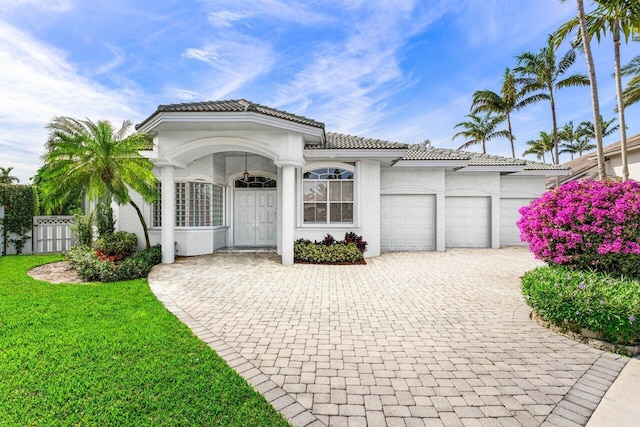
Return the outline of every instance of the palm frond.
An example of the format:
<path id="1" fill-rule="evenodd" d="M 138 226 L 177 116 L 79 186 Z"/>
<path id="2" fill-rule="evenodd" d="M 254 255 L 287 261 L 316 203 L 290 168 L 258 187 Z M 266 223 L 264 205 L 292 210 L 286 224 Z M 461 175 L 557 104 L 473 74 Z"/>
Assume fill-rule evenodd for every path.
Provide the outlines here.
<path id="1" fill-rule="evenodd" d="M 590 82 L 589 78 L 585 74 L 577 73 L 573 74 L 566 78 L 557 82 L 555 86 L 560 89 L 561 88 L 581 86 L 589 86 Z"/>

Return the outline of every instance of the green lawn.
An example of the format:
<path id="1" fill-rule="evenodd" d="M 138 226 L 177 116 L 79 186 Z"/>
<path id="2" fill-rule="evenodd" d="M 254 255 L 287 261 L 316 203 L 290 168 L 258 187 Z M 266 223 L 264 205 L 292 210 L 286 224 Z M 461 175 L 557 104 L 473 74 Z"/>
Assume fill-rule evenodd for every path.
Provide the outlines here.
<path id="1" fill-rule="evenodd" d="M 151 292 L 145 280 L 83 285 L 56 285 L 31 279 L 25 272 L 34 266 L 58 260 L 60 256 L 0 256 L 0 426 L 51 425 L 190 425 L 258 426 L 287 425 L 287 421 L 205 344 L 163 307 Z"/>

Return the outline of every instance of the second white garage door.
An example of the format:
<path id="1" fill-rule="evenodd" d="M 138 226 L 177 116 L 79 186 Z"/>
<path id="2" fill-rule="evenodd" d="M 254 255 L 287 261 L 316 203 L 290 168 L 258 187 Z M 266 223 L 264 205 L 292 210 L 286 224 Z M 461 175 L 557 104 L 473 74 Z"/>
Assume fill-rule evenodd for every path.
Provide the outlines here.
<path id="1" fill-rule="evenodd" d="M 435 249 L 435 195 L 381 195 L 381 250 L 386 251 L 422 251 Z"/>
<path id="2" fill-rule="evenodd" d="M 518 211 L 521 207 L 529 205 L 532 199 L 518 198 L 502 198 L 500 201 L 500 246 L 525 245 L 527 244 L 520 241 L 520 232 L 515 223 L 522 217 Z"/>
<path id="3" fill-rule="evenodd" d="M 445 205 L 446 217 L 445 223 L 446 247 L 455 248 L 483 248 L 490 247 L 490 232 L 491 228 L 490 205 L 490 197 L 446 197 Z"/>

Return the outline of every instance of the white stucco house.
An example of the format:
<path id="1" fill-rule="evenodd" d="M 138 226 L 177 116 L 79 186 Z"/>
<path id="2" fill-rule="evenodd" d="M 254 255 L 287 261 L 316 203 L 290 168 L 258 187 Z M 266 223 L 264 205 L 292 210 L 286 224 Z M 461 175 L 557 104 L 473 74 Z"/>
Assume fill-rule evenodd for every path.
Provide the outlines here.
<path id="1" fill-rule="evenodd" d="M 348 231 L 354 231 L 368 242 L 367 257 L 374 257 L 385 251 L 443 251 L 447 248 L 472 247 L 496 248 L 520 243 L 517 227 L 518 209 L 544 192 L 546 177 L 567 174 L 568 168 L 496 156 L 400 143 L 327 132 L 323 123 L 240 99 L 224 101 L 163 105 L 135 128 L 153 136 L 153 149 L 145 153 L 153 162 L 160 185 L 160 200 L 152 205 L 142 203 L 153 243 L 162 243 L 164 263 L 173 263 L 175 255 L 209 254 L 225 247 L 274 247 L 285 265 L 293 264 L 293 242 L 298 238 L 320 239 L 328 233 L 339 239 Z M 128 205 L 116 210 L 118 228 L 137 233 L 142 242 L 142 231 L 136 215 Z"/>

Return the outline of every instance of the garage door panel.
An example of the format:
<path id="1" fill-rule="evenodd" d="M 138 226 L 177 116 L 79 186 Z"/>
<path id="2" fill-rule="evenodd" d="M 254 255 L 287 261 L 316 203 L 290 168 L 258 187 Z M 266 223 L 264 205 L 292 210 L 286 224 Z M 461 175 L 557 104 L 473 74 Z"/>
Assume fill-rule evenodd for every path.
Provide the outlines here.
<path id="1" fill-rule="evenodd" d="M 525 245 L 528 243 L 520 241 L 520 231 L 516 225 L 516 223 L 521 217 L 519 210 L 521 207 L 529 205 L 533 199 L 531 198 L 502 198 L 500 201 L 500 246 L 506 246 Z"/>
<path id="2" fill-rule="evenodd" d="M 490 231 L 491 227 L 490 212 L 490 197 L 446 197 L 446 225 L 445 229 L 446 241 L 446 247 L 457 248 L 472 248 L 477 247 L 482 248 L 490 246 Z"/>
<path id="3" fill-rule="evenodd" d="M 435 196 L 431 195 L 381 195 L 381 250 L 386 251 L 410 251 L 435 250 Z"/>

